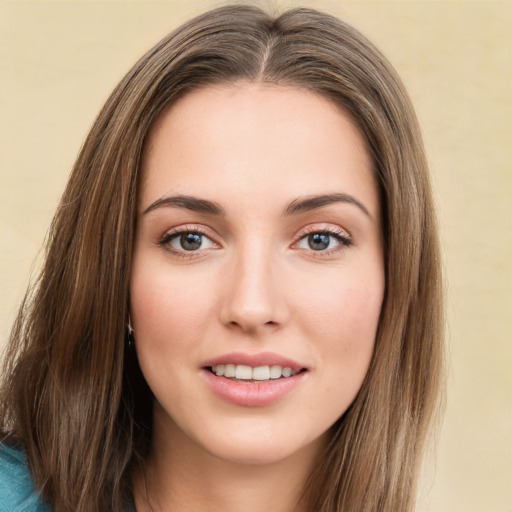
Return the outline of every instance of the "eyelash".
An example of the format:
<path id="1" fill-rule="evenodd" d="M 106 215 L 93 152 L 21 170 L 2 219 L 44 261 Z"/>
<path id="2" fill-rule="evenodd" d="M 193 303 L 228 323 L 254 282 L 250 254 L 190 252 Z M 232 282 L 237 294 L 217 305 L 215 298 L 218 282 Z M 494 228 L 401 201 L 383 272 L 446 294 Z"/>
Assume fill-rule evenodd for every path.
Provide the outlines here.
<path id="1" fill-rule="evenodd" d="M 333 228 L 308 228 L 293 245 L 296 245 L 309 236 L 315 234 L 324 234 L 334 238 L 339 244 L 337 247 L 326 250 L 317 251 L 310 249 L 311 254 L 315 257 L 324 257 L 335 253 L 341 251 L 345 248 L 350 247 L 353 243 L 344 230 Z M 209 235 L 202 230 L 197 228 L 185 228 L 165 233 L 158 242 L 158 245 L 176 256 L 184 258 L 194 258 L 198 256 L 199 250 L 195 251 L 177 250 L 170 245 L 171 241 L 180 236 L 186 234 L 195 234 L 208 239 L 215 244 Z"/>
<path id="2" fill-rule="evenodd" d="M 314 257 L 326 257 L 341 251 L 346 248 L 351 246 L 353 243 L 345 231 L 340 228 L 319 228 L 309 227 L 300 237 L 298 241 L 293 244 L 295 245 L 304 240 L 309 236 L 315 234 L 322 234 L 327 235 L 335 239 L 339 244 L 338 246 L 327 250 L 315 251 L 310 248 L 311 255 Z"/>

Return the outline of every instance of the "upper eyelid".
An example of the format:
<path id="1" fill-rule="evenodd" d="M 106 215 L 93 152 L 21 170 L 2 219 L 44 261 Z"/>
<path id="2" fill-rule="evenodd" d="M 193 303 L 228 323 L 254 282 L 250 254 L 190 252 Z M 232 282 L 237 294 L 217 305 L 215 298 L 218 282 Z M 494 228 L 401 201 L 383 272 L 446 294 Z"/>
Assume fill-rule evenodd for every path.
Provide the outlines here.
<path id="1" fill-rule="evenodd" d="M 301 230 L 299 232 L 298 238 L 302 238 L 307 235 L 312 233 L 321 232 L 331 233 L 341 235 L 345 234 L 347 238 L 352 239 L 351 233 L 346 229 L 341 227 L 341 226 L 324 223 L 314 223 L 316 224 L 306 226 Z"/>
<path id="2" fill-rule="evenodd" d="M 211 230 L 205 227 L 192 226 L 188 225 L 183 225 L 185 226 L 180 226 L 166 230 L 162 236 L 162 238 L 164 237 L 177 235 L 183 233 L 196 233 L 201 234 L 209 238 L 216 238 L 211 234 Z"/>
<path id="3" fill-rule="evenodd" d="M 346 229 L 340 226 L 318 222 L 304 227 L 299 230 L 298 231 L 296 236 L 301 237 L 307 234 L 317 232 L 333 232 L 335 233 L 342 232 L 346 233 L 350 238 L 351 236 L 350 232 Z M 211 236 L 216 237 L 210 234 L 213 230 L 210 228 L 204 226 L 190 225 L 186 224 L 186 225 L 174 227 L 167 230 L 165 232 L 162 236 L 166 236 L 172 234 L 177 234 L 185 232 L 197 232 L 209 237 Z"/>

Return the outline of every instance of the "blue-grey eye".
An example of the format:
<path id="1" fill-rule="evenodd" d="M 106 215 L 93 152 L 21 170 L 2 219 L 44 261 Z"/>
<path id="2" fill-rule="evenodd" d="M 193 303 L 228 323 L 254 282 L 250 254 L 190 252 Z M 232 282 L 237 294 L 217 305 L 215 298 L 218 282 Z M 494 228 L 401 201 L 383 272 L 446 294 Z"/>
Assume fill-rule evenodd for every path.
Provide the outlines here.
<path id="1" fill-rule="evenodd" d="M 331 235 L 324 233 L 315 233 L 307 236 L 307 240 L 309 248 L 315 251 L 319 251 L 327 249 L 329 246 Z"/>
<path id="2" fill-rule="evenodd" d="M 162 245 L 168 245 L 173 250 L 177 252 L 191 252 L 210 248 L 216 245 L 207 236 L 199 232 L 184 231 L 169 235 L 162 240 Z"/>
<path id="3" fill-rule="evenodd" d="M 299 240 L 298 248 L 303 249 L 308 249 L 316 252 L 320 252 L 338 248 L 345 246 L 349 246 L 351 243 L 350 239 L 340 234 L 321 231 L 320 232 L 316 232 L 306 235 Z"/>
<path id="4" fill-rule="evenodd" d="M 179 239 L 181 247 L 182 248 L 187 251 L 192 251 L 196 250 L 200 248 L 202 243 L 202 235 L 197 233 L 184 233 L 180 235 Z"/>

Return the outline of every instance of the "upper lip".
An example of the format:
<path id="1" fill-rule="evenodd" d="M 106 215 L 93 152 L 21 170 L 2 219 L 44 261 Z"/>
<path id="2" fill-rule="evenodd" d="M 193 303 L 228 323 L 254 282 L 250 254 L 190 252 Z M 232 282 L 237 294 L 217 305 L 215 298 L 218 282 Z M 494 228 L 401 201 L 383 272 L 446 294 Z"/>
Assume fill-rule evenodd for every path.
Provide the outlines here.
<path id="1" fill-rule="evenodd" d="M 239 352 L 232 352 L 207 360 L 200 366 L 204 368 L 224 364 L 246 365 L 251 367 L 266 366 L 278 366 L 291 368 L 293 370 L 298 371 L 306 368 L 306 366 L 290 358 L 271 352 L 262 352 L 251 354 Z"/>

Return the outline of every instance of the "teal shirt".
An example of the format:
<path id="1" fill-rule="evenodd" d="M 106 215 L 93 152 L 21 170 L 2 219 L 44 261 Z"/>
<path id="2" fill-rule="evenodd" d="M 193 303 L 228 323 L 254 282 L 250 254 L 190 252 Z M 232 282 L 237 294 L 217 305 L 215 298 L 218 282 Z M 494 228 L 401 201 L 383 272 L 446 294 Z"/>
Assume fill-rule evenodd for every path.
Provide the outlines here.
<path id="1" fill-rule="evenodd" d="M 0 511 L 5 512 L 50 512 L 50 508 L 44 504 L 34 486 L 32 478 L 27 463 L 25 455 L 23 451 L 0 444 Z"/>
<path id="2" fill-rule="evenodd" d="M 0 512 L 51 512 L 51 508 L 43 502 L 37 490 L 35 489 L 32 477 L 23 451 L 0 443 Z M 136 512 L 133 503 L 129 503 L 126 509 L 127 512 Z"/>

